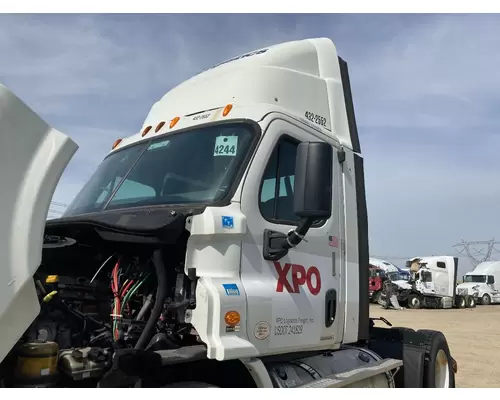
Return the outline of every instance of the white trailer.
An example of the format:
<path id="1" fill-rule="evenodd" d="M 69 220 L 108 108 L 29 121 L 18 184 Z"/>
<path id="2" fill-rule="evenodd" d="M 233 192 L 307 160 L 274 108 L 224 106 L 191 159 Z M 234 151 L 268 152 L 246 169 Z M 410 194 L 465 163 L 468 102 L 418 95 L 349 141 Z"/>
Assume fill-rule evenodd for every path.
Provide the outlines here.
<path id="1" fill-rule="evenodd" d="M 500 261 L 489 261 L 478 264 L 474 270 L 466 273 L 463 277 L 463 283 L 459 284 L 456 289 L 457 294 L 463 296 L 473 296 L 476 300 L 478 304 L 487 305 L 500 303 Z"/>
<path id="2" fill-rule="evenodd" d="M 285 43 L 254 51 L 228 60 L 175 87 L 154 105 L 136 135 L 115 141 L 112 149 L 60 219 L 45 221 L 57 182 L 78 147 L 69 137 L 49 126 L 5 87 L 0 85 L 0 165 L 2 184 L 0 224 L 0 381 L 6 386 L 191 387 L 303 387 L 455 387 L 456 366 L 443 333 L 437 331 L 376 327 L 369 314 L 368 281 L 369 248 L 363 160 L 355 120 L 347 64 L 339 57 L 332 41 L 322 38 Z"/>

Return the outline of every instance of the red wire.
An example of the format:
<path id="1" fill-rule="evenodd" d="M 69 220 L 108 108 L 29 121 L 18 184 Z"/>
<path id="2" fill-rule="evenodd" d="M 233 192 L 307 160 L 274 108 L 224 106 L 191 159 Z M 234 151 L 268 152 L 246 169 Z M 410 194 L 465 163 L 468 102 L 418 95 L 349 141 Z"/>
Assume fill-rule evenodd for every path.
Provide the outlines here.
<path id="1" fill-rule="evenodd" d="M 134 282 L 134 280 L 130 280 L 132 281 L 129 281 L 122 291 L 120 297 L 122 301 L 124 297 L 127 292 L 133 284 Z"/>
<path id="2" fill-rule="evenodd" d="M 111 288 L 115 298 L 114 302 L 113 313 L 115 316 L 113 317 L 115 321 L 118 318 L 117 315 L 120 315 L 120 299 L 118 289 L 118 278 L 119 260 L 115 265 L 115 266 L 112 272 L 112 277 Z M 114 333 L 115 339 L 117 341 L 119 337 L 118 324 L 115 325 L 117 325 Z"/>

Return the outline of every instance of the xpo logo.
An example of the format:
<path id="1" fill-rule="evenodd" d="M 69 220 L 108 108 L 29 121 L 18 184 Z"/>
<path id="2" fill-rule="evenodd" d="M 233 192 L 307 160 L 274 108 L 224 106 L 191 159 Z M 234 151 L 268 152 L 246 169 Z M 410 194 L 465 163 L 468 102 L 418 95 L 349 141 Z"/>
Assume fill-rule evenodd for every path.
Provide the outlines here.
<path id="1" fill-rule="evenodd" d="M 285 288 L 288 293 L 300 293 L 300 287 L 305 285 L 310 293 L 315 296 L 319 294 L 321 290 L 321 278 L 319 270 L 314 265 L 306 269 L 303 265 L 286 263 L 283 267 L 279 262 L 273 262 L 274 265 L 278 274 L 278 278 L 276 292 L 283 292 Z M 289 274 L 290 270 L 292 274 Z"/>

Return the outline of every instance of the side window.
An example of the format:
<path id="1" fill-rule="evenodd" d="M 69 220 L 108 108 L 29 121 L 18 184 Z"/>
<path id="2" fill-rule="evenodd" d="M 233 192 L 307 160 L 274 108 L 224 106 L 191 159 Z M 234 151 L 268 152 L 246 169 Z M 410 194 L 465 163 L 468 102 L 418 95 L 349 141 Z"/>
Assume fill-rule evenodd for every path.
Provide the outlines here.
<path id="1" fill-rule="evenodd" d="M 437 267 L 445 269 L 446 267 L 446 266 L 445 262 L 439 261 L 437 263 Z"/>
<path id="2" fill-rule="evenodd" d="M 282 138 L 278 143 L 273 152 L 265 170 L 260 189 L 260 209 L 263 216 L 267 220 L 293 224 L 297 223 L 299 219 L 294 213 L 293 207 L 294 199 L 293 195 L 295 172 L 295 164 L 297 149 L 299 142 L 289 138 Z"/>

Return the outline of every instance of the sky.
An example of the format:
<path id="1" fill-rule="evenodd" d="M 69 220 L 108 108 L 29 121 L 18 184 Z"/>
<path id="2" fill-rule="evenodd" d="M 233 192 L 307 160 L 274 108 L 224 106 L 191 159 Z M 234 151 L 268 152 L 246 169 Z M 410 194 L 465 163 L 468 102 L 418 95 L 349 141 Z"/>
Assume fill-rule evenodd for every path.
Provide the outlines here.
<path id="1" fill-rule="evenodd" d="M 240 54 L 280 42 L 315 37 L 327 37 L 333 40 L 341 57 L 348 62 L 358 126 L 365 163 L 371 254 L 383 256 L 401 266 L 404 257 L 419 255 L 458 255 L 453 245 L 460 241 L 488 240 L 500 234 L 500 159 L 497 155 L 500 144 L 500 15 L 349 14 L 299 15 L 252 14 L 230 15 L 0 15 L 0 80 L 50 124 L 76 141 L 81 147 L 63 174 L 53 201 L 68 204 L 107 153 L 115 139 L 137 133 L 152 105 L 175 85 L 219 62 Z M 466 258 L 460 258 L 461 273 L 473 269 Z"/>

